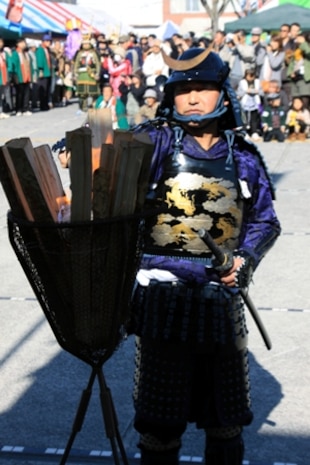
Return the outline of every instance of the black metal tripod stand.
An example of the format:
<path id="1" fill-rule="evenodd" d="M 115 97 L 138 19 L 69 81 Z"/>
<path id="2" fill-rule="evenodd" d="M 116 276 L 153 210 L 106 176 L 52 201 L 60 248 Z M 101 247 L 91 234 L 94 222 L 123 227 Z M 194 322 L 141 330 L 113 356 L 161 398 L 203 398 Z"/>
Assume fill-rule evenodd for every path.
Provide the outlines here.
<path id="1" fill-rule="evenodd" d="M 93 366 L 87 386 L 83 391 L 72 427 L 72 430 L 63 455 L 59 465 L 65 465 L 70 453 L 72 446 L 77 434 L 81 431 L 89 403 L 92 394 L 92 390 L 96 377 L 98 380 L 100 391 L 100 398 L 101 406 L 106 433 L 107 438 L 110 440 L 114 461 L 116 465 L 120 465 L 120 456 L 125 465 L 128 465 L 128 460 L 118 427 L 118 422 L 110 389 L 107 385 L 102 368 L 102 366 Z"/>

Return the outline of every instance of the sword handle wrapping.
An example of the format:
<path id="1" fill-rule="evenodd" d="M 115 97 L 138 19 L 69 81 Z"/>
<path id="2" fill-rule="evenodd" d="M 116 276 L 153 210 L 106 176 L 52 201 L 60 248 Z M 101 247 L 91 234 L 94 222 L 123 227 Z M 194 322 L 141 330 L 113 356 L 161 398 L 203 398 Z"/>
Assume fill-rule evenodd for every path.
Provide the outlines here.
<path id="1" fill-rule="evenodd" d="M 202 228 L 198 230 L 198 235 L 205 243 L 211 251 L 215 258 L 216 262 L 214 265 L 214 267 L 216 270 L 224 272 L 232 268 L 233 264 L 233 254 L 229 251 L 224 251 L 216 244 L 208 231 Z"/>

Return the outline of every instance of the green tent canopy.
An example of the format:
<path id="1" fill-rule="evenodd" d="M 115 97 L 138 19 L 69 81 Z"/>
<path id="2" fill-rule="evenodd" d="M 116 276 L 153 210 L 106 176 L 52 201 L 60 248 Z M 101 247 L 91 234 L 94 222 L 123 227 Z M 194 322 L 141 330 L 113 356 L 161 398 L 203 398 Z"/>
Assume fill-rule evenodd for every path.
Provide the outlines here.
<path id="1" fill-rule="evenodd" d="M 268 9 L 264 11 L 251 14 L 245 17 L 225 24 L 225 32 L 233 32 L 242 29 L 249 33 L 253 27 L 261 27 L 263 31 L 267 32 L 274 31 L 279 31 L 281 24 L 285 23 L 290 24 L 296 22 L 300 24 L 303 32 L 310 31 L 310 8 L 301 7 L 293 4 L 287 3 L 288 4 L 283 4 L 273 8 Z"/>

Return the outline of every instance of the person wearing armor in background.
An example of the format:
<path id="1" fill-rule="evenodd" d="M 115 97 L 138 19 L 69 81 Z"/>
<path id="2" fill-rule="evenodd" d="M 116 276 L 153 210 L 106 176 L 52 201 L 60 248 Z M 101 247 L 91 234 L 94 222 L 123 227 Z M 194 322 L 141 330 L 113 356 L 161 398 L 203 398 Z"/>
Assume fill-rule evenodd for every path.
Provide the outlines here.
<path id="1" fill-rule="evenodd" d="M 145 246 L 132 303 L 132 315 L 128 331 L 136 335 L 136 365 L 133 398 L 135 410 L 134 426 L 139 433 L 139 447 L 141 451 L 141 465 L 177 465 L 182 436 L 189 422 L 194 422 L 206 432 L 205 461 L 206 465 L 241 465 L 244 453 L 242 428 L 252 422 L 247 347 L 247 329 L 243 304 L 239 291 L 248 287 L 253 272 L 280 233 L 280 225 L 273 207 L 273 188 L 261 155 L 255 145 L 246 141 L 243 134 L 236 129 L 242 126 L 239 103 L 228 81 L 229 67 L 210 49 L 190 48 L 176 60 L 165 55 L 166 64 L 173 70 L 165 85 L 164 97 L 155 119 L 135 128 L 136 133 L 147 133 L 154 144 L 148 205 L 150 209 L 145 219 Z M 233 254 L 233 265 L 224 273 L 215 268 L 211 253 L 199 234 L 202 228 L 209 232 L 217 245 Z"/>

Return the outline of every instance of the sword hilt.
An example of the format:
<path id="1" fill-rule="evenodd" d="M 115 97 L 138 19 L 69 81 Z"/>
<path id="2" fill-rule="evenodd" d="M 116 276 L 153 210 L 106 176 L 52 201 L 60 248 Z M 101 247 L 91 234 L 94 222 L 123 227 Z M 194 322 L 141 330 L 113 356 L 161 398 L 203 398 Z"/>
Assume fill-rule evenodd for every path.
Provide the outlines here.
<path id="1" fill-rule="evenodd" d="M 219 271 L 226 271 L 232 268 L 233 264 L 233 254 L 229 251 L 225 251 L 218 246 L 210 234 L 207 230 L 202 228 L 198 230 L 198 234 L 200 238 L 201 238 L 211 251 L 215 258 L 214 268 Z"/>

